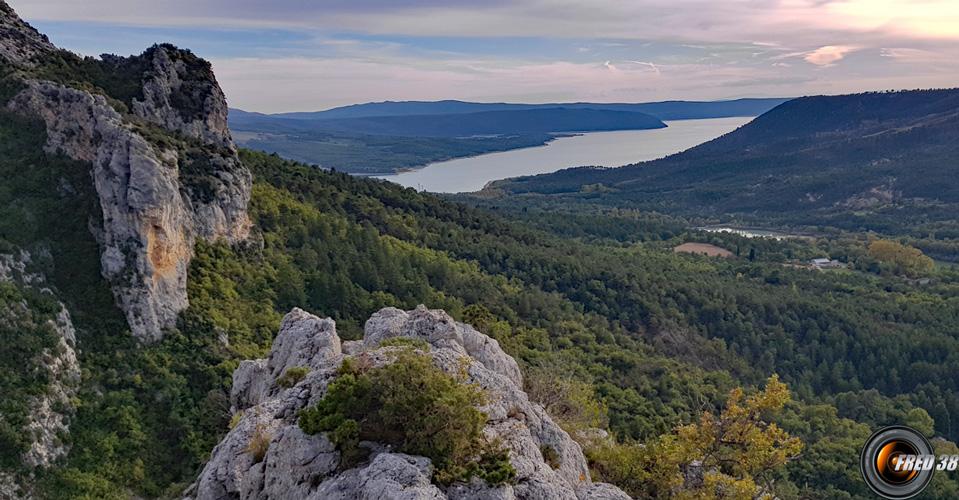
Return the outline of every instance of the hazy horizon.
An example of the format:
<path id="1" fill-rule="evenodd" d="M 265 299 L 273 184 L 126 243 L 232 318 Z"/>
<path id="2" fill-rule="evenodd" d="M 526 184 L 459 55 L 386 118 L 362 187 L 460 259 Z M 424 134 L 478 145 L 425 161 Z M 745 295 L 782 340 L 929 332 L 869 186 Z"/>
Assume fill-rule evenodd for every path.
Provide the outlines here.
<path id="1" fill-rule="evenodd" d="M 210 60 L 233 108 L 266 113 L 319 110 L 365 102 L 451 99 L 481 102 L 647 102 L 669 100 L 711 101 L 749 97 L 777 97 L 912 88 L 955 87 L 959 77 L 959 2 L 931 0 L 918 4 L 902 0 L 747 0 L 727 2 L 644 0 L 636 2 L 599 1 L 584 5 L 564 0 L 498 0 L 479 6 L 463 1 L 414 0 L 387 2 L 381 0 L 331 1 L 309 6 L 297 0 L 271 2 L 212 0 L 153 2 L 142 0 L 94 0 L 80 4 L 65 0 L 11 0 L 11 5 L 56 44 L 85 55 L 138 53 L 155 42 L 172 42 Z"/>
<path id="2" fill-rule="evenodd" d="M 517 101 L 492 101 L 470 100 L 452 98 L 448 99 L 424 100 L 383 100 L 358 102 L 318 109 L 303 109 L 269 112 L 260 112 L 242 108 L 231 104 L 230 108 L 252 113 L 279 115 L 294 113 L 308 113 L 329 111 L 335 109 L 372 104 L 399 103 L 424 103 L 457 102 L 485 104 L 531 104 L 535 105 L 552 104 L 604 104 L 608 105 L 615 104 L 649 104 L 661 102 L 720 102 L 744 99 L 793 99 L 801 96 L 785 96 L 757 97 L 746 96 L 737 98 L 701 100 L 693 99 L 667 99 L 656 101 L 633 101 L 629 102 L 619 101 L 545 101 L 541 102 Z"/>

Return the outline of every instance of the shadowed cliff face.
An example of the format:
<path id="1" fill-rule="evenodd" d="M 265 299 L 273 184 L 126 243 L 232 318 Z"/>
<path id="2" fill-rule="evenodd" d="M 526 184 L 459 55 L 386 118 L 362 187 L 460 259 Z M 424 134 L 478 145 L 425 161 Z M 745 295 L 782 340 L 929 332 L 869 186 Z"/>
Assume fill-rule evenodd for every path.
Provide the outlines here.
<path id="1" fill-rule="evenodd" d="M 247 237 L 251 225 L 246 210 L 250 198 L 251 176 L 239 161 L 226 121 L 227 103 L 208 63 L 190 52 L 160 44 L 135 57 L 104 56 L 101 60 L 82 58 L 53 47 L 46 38 L 21 20 L 0 0 L 0 55 L 12 70 L 6 77 L 21 87 L 6 104 L 6 109 L 44 122 L 47 134 L 46 150 L 89 163 L 103 215 L 95 234 L 101 245 L 101 272 L 109 281 L 134 336 L 147 342 L 161 339 L 164 329 L 174 326 L 179 313 L 187 307 L 186 276 L 196 239 L 238 242 Z"/>

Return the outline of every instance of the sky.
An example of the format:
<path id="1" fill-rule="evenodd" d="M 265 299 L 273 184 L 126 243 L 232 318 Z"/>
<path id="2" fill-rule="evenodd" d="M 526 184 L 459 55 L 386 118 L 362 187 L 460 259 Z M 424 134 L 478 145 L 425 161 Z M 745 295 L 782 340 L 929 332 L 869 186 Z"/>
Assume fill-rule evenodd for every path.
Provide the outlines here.
<path id="1" fill-rule="evenodd" d="M 959 0 L 258 0 L 6 0 L 23 17 L 60 46 L 86 55 L 139 53 L 155 42 L 172 42 L 210 60 L 232 107 L 259 112 L 311 111 L 369 101 L 456 99 L 489 102 L 641 102 L 675 99 L 712 100 L 745 97 L 784 97 L 879 90 L 959 86 Z"/>

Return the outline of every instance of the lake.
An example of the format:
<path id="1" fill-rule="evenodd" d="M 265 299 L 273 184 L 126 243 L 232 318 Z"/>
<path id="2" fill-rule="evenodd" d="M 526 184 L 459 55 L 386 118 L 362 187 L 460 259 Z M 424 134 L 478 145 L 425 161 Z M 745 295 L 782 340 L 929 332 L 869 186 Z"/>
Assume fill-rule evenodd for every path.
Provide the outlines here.
<path id="1" fill-rule="evenodd" d="M 658 129 L 584 133 L 576 136 L 558 138 L 545 146 L 507 151 L 434 163 L 419 169 L 379 178 L 424 191 L 444 193 L 469 192 L 481 190 L 490 181 L 519 176 L 549 173 L 569 167 L 586 166 L 603 166 L 612 167 L 656 159 L 682 151 L 725 134 L 752 120 L 751 116 L 728 118 L 667 121 L 668 128 Z"/>

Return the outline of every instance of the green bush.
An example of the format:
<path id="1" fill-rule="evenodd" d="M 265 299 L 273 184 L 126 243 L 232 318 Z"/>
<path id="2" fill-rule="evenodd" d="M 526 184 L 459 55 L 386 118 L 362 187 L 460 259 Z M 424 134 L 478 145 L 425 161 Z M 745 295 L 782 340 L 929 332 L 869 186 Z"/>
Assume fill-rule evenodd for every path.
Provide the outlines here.
<path id="1" fill-rule="evenodd" d="M 75 468 L 67 468 L 53 471 L 50 478 L 43 487 L 41 498 L 68 498 L 80 500 L 120 500 L 129 498 L 129 492 L 122 489 L 99 475 L 81 471 Z"/>
<path id="2" fill-rule="evenodd" d="M 293 387 L 299 382 L 304 379 L 309 372 L 309 368 L 300 366 L 288 368 L 277 380 L 277 383 L 280 387 L 287 388 Z"/>
<path id="3" fill-rule="evenodd" d="M 30 70 L 30 76 L 103 95 L 127 106 L 135 99 L 143 99 L 142 81 L 144 73 L 150 68 L 150 61 L 143 57 L 122 58 L 110 56 L 103 60 L 91 57 L 82 57 L 65 50 L 61 50 L 44 58 L 39 66 Z"/>
<path id="4" fill-rule="evenodd" d="M 0 70 L 0 106 L 4 105 L 25 87 L 25 84 L 20 80 L 14 77 L 14 73 L 12 69 L 4 68 Z"/>
<path id="5" fill-rule="evenodd" d="M 343 452 L 343 467 L 353 465 L 364 457 L 358 441 L 367 440 L 390 444 L 398 451 L 431 458 L 436 470 L 433 480 L 443 484 L 479 477 L 491 484 L 502 484 L 513 479 L 515 474 L 506 451 L 496 443 L 489 442 L 482 433 L 488 416 L 475 408 L 485 402 L 485 395 L 475 386 L 465 384 L 434 366 L 430 357 L 410 351 L 399 352 L 395 362 L 386 366 L 365 370 L 352 363 L 344 363 L 336 380 L 330 385 L 326 397 L 315 406 L 300 412 L 299 426 L 307 433 L 327 432 L 329 437 Z"/>
<path id="6" fill-rule="evenodd" d="M 241 412 L 237 412 L 231 416 L 228 426 L 229 429 L 231 430 L 237 426 L 242 419 L 243 415 L 243 413 Z"/>

